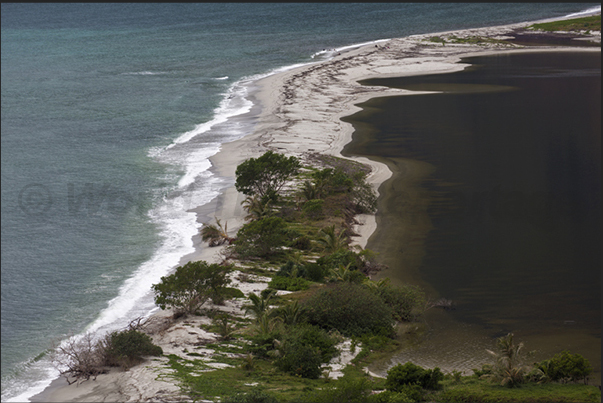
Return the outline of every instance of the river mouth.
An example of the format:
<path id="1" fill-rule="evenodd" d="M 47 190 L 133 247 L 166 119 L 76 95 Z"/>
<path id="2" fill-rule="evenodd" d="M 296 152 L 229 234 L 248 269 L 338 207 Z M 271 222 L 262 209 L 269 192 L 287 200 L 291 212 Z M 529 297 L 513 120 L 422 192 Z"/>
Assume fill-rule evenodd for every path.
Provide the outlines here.
<path id="1" fill-rule="evenodd" d="M 463 59 L 473 66 L 458 73 L 368 80 L 361 83 L 417 90 L 441 87 L 444 93 L 377 98 L 358 105 L 364 109 L 342 120 L 352 123 L 356 130 L 352 141 L 344 150 L 345 155 L 364 156 L 388 164 L 394 176 L 382 185 L 377 216 L 378 228 L 366 247 L 379 253 L 381 262 L 391 267 L 378 276 L 422 286 L 431 298 L 443 297 L 455 301 L 455 311 L 431 311 L 425 317 L 426 329 L 418 345 L 395 354 L 382 368 L 410 360 L 418 364 L 468 371 L 489 361 L 484 348 L 492 348 L 495 338 L 512 331 L 540 361 L 564 350 L 584 355 L 596 370 L 590 382 L 600 384 L 600 370 L 601 174 L 600 52 L 553 52 L 511 53 Z"/>

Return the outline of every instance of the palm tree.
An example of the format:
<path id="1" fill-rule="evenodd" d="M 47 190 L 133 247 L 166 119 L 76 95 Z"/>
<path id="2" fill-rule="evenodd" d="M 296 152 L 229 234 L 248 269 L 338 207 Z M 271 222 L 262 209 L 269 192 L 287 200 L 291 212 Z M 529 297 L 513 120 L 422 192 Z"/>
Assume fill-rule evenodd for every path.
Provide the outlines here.
<path id="1" fill-rule="evenodd" d="M 493 378 L 501 383 L 502 386 L 507 386 L 512 387 L 520 384 L 523 380 L 524 375 L 526 371 L 526 367 L 522 363 L 520 353 L 524 346 L 523 341 L 516 345 L 513 340 L 513 332 L 496 340 L 499 353 L 487 350 L 490 355 L 494 357 L 496 361 L 494 367 Z"/>
<path id="2" fill-rule="evenodd" d="M 262 201 L 260 197 L 256 195 L 252 196 L 248 196 L 243 202 L 243 207 L 247 212 L 248 214 L 245 218 L 245 220 L 250 221 L 256 220 L 270 215 L 273 210 L 271 206 L 271 200 Z"/>
<path id="3" fill-rule="evenodd" d="M 219 219 L 215 218 L 217 223 L 216 225 L 204 223 L 200 231 L 201 236 L 203 241 L 208 242 L 210 247 L 218 246 L 228 242 L 228 243 L 232 243 L 234 240 L 234 238 L 229 237 L 227 233 L 227 222 L 223 228 Z"/>
<path id="4" fill-rule="evenodd" d="M 264 295 L 259 296 L 254 293 L 250 293 L 248 297 L 252 304 L 245 306 L 245 314 L 251 313 L 256 319 L 259 323 L 260 318 L 265 314 L 269 314 L 273 315 L 269 311 L 270 304 L 269 303 L 270 299 L 275 295 L 275 291 Z"/>
<path id="5" fill-rule="evenodd" d="M 333 253 L 343 248 L 348 244 L 348 240 L 345 231 L 336 232 L 334 225 L 328 227 L 320 229 L 321 236 L 316 240 L 322 247 L 324 252 L 328 254 Z"/>
<path id="6" fill-rule="evenodd" d="M 276 314 L 276 318 L 280 320 L 285 324 L 290 325 L 296 325 L 300 321 L 303 311 L 297 300 L 277 310 Z"/>
<path id="7" fill-rule="evenodd" d="M 320 191 L 317 186 L 308 180 L 304 181 L 303 186 L 301 190 L 301 194 L 302 194 L 306 201 L 312 200 L 321 198 L 320 197 Z"/>
<path id="8" fill-rule="evenodd" d="M 336 269 L 334 268 L 329 270 L 329 275 L 327 279 L 330 282 L 343 282 L 352 280 L 352 270 L 349 269 L 351 264 L 345 265 L 347 266 L 339 265 Z"/>
<path id="9" fill-rule="evenodd" d="M 374 281 L 370 280 L 368 277 L 363 280 L 363 284 L 373 291 L 378 291 L 383 289 L 389 286 L 390 279 L 388 278 L 384 278 L 378 281 Z"/>

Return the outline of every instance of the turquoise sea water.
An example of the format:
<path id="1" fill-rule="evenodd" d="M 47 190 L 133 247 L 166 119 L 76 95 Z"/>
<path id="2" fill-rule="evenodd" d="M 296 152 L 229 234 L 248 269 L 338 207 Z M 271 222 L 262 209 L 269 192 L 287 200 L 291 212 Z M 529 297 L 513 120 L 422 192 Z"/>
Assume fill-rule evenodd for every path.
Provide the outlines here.
<path id="1" fill-rule="evenodd" d="M 193 250 L 191 236 L 199 230 L 194 214 L 186 210 L 211 201 L 228 182 L 210 173 L 207 158 L 217 152 L 221 144 L 250 133 L 253 127 L 238 118 L 252 108 L 246 97 L 248 87 L 255 79 L 297 65 L 328 59 L 328 49 L 413 34 L 503 24 L 578 13 L 601 5 L 580 3 L 512 4 L 142 4 L 1 4 L 2 99 L 1 136 L 2 210 L 2 400 L 22 401 L 44 388 L 57 374 L 43 355 L 54 343 L 89 330 L 107 331 L 123 327 L 129 320 L 154 310 L 149 287 L 176 265 L 181 257 Z"/>

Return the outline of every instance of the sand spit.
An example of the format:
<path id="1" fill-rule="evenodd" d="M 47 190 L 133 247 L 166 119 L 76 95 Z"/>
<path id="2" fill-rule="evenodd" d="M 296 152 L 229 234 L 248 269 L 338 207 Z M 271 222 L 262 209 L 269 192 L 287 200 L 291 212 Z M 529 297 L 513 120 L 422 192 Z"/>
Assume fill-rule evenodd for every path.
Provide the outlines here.
<path id="1" fill-rule="evenodd" d="M 380 87 L 361 86 L 357 81 L 370 78 L 447 73 L 464 69 L 468 65 L 458 63 L 462 57 L 506 52 L 566 50 L 600 51 L 600 48 L 582 48 L 543 46 L 526 47 L 495 41 L 477 44 L 432 42 L 431 37 L 449 38 L 453 36 L 460 38 L 481 37 L 502 40 L 512 37 L 514 33 L 534 23 L 529 22 L 503 26 L 426 34 L 393 39 L 374 45 L 368 45 L 342 53 L 329 60 L 280 73 L 257 81 L 252 96 L 261 107 L 254 133 L 234 142 L 224 144 L 220 152 L 211 159 L 214 171 L 219 175 L 234 180 L 236 166 L 248 158 L 257 157 L 269 149 L 306 160 L 309 153 L 319 153 L 337 156 L 352 137 L 353 129 L 351 125 L 341 121 L 341 117 L 350 115 L 359 110 L 356 104 L 377 96 L 412 95 L 418 92 Z M 65 379 L 57 379 L 41 394 L 34 396 L 31 401 L 58 402 L 106 402 L 110 401 L 131 402 L 188 401 L 170 376 L 170 370 L 164 365 L 168 358 L 159 358 L 148 361 L 125 372 L 117 370 L 80 384 L 67 386 Z M 162 347 L 165 354 L 174 354 L 184 357 L 186 351 L 215 340 L 217 335 L 203 330 L 200 325 L 210 323 L 207 317 L 197 317 L 171 321 L 169 312 L 160 312 L 152 317 L 153 327 L 150 331 L 154 342 Z M 243 223 L 242 196 L 231 186 L 212 205 L 198 209 L 199 222 L 208 222 L 215 216 L 228 223 L 229 231 L 234 234 Z M 369 165 L 372 170 L 367 180 L 376 188 L 392 175 L 386 165 L 363 158 L 354 158 L 359 162 Z M 373 214 L 357 217 L 360 223 L 355 243 L 363 247 L 377 226 Z M 199 247 L 196 252 L 184 258 L 182 262 L 192 260 L 221 261 L 220 248 Z M 252 283 L 234 279 L 244 293 L 257 292 L 266 287 L 266 279 L 256 279 Z M 243 298 L 217 308 L 242 314 Z M 208 367 L 220 368 L 220 363 L 211 364 L 213 353 L 209 348 L 206 352 Z M 591 33 L 588 39 L 600 42 L 600 33 Z M 337 362 L 333 370 L 337 373 L 347 362 Z M 196 245 L 202 246 L 198 237 L 194 239 Z M 353 354 L 343 354 L 349 358 Z"/>

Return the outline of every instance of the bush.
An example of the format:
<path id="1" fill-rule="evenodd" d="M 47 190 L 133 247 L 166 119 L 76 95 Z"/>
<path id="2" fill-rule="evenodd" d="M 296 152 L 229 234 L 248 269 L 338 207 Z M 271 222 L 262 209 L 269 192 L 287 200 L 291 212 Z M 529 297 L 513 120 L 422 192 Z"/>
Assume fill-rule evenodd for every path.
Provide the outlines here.
<path id="1" fill-rule="evenodd" d="M 321 366 L 322 362 L 320 350 L 309 345 L 304 345 L 297 343 L 284 343 L 279 350 L 281 355 L 275 362 L 275 364 L 280 370 L 305 378 L 318 379 L 322 373 Z"/>
<path id="2" fill-rule="evenodd" d="M 317 282 L 324 280 L 325 274 L 325 272 L 322 266 L 316 263 L 309 263 L 304 266 L 304 268 L 306 272 L 306 278 L 312 281 Z"/>
<path id="3" fill-rule="evenodd" d="M 275 349 L 275 341 L 280 337 L 280 333 L 278 330 L 274 330 L 274 331 L 266 333 L 261 333 L 251 336 L 249 339 L 251 343 L 247 347 L 247 351 L 258 357 L 263 358 L 268 358 Z"/>
<path id="4" fill-rule="evenodd" d="M 271 288 L 280 290 L 295 291 L 303 290 L 308 289 L 310 285 L 309 281 L 299 277 L 292 277 L 274 276 L 268 285 Z"/>
<path id="5" fill-rule="evenodd" d="M 359 285 L 347 282 L 328 284 L 304 301 L 303 306 L 307 314 L 308 322 L 328 330 L 335 329 L 346 336 L 361 336 L 368 333 L 379 334 L 385 333 L 389 335 L 393 334 L 393 322 L 391 309 L 377 296 Z"/>
<path id="6" fill-rule="evenodd" d="M 318 327 L 307 324 L 286 327 L 283 337 L 278 348 L 280 355 L 275 364 L 278 368 L 286 372 L 306 378 L 318 378 L 322 372 L 321 364 L 328 361 L 339 353 L 336 347 L 337 340 L 322 329 Z"/>
<path id="7" fill-rule="evenodd" d="M 399 364 L 391 368 L 387 374 L 386 385 L 386 389 L 395 392 L 408 392 L 406 386 L 410 385 L 411 386 L 415 385 L 421 388 L 433 390 L 441 389 L 439 383 L 444 377 L 440 369 L 436 367 L 432 370 L 427 370 L 408 361 L 405 365 Z"/>
<path id="8" fill-rule="evenodd" d="M 104 352 L 106 365 L 111 366 L 120 366 L 126 369 L 143 361 L 145 356 L 160 356 L 163 352 L 161 347 L 154 345 L 150 337 L 142 332 L 132 329 L 128 330 L 111 333 L 106 339 L 104 343 Z"/>
<path id="9" fill-rule="evenodd" d="M 578 354 L 572 354 L 566 350 L 557 354 L 548 360 L 535 364 L 536 368 L 540 369 L 551 381 L 572 381 L 585 380 L 588 375 L 592 372 L 592 368 L 587 359 Z"/>
<path id="10" fill-rule="evenodd" d="M 169 307 L 173 308 L 179 313 L 193 313 L 210 298 L 217 303 L 221 303 L 224 299 L 222 292 L 224 288 L 230 281 L 227 277 L 228 272 L 231 270 L 231 266 L 222 266 L 218 264 L 209 264 L 204 261 L 199 261 L 195 262 L 189 262 L 183 266 L 179 266 L 172 275 L 161 277 L 161 283 L 151 286 L 155 293 L 155 303 L 162 309 Z"/>
<path id="11" fill-rule="evenodd" d="M 414 320 L 416 316 L 420 314 L 425 304 L 425 300 L 423 292 L 417 287 L 409 285 L 397 286 L 399 287 L 387 286 L 376 289 L 376 292 L 387 305 L 392 308 L 395 319 L 401 321 L 410 321 Z"/>

